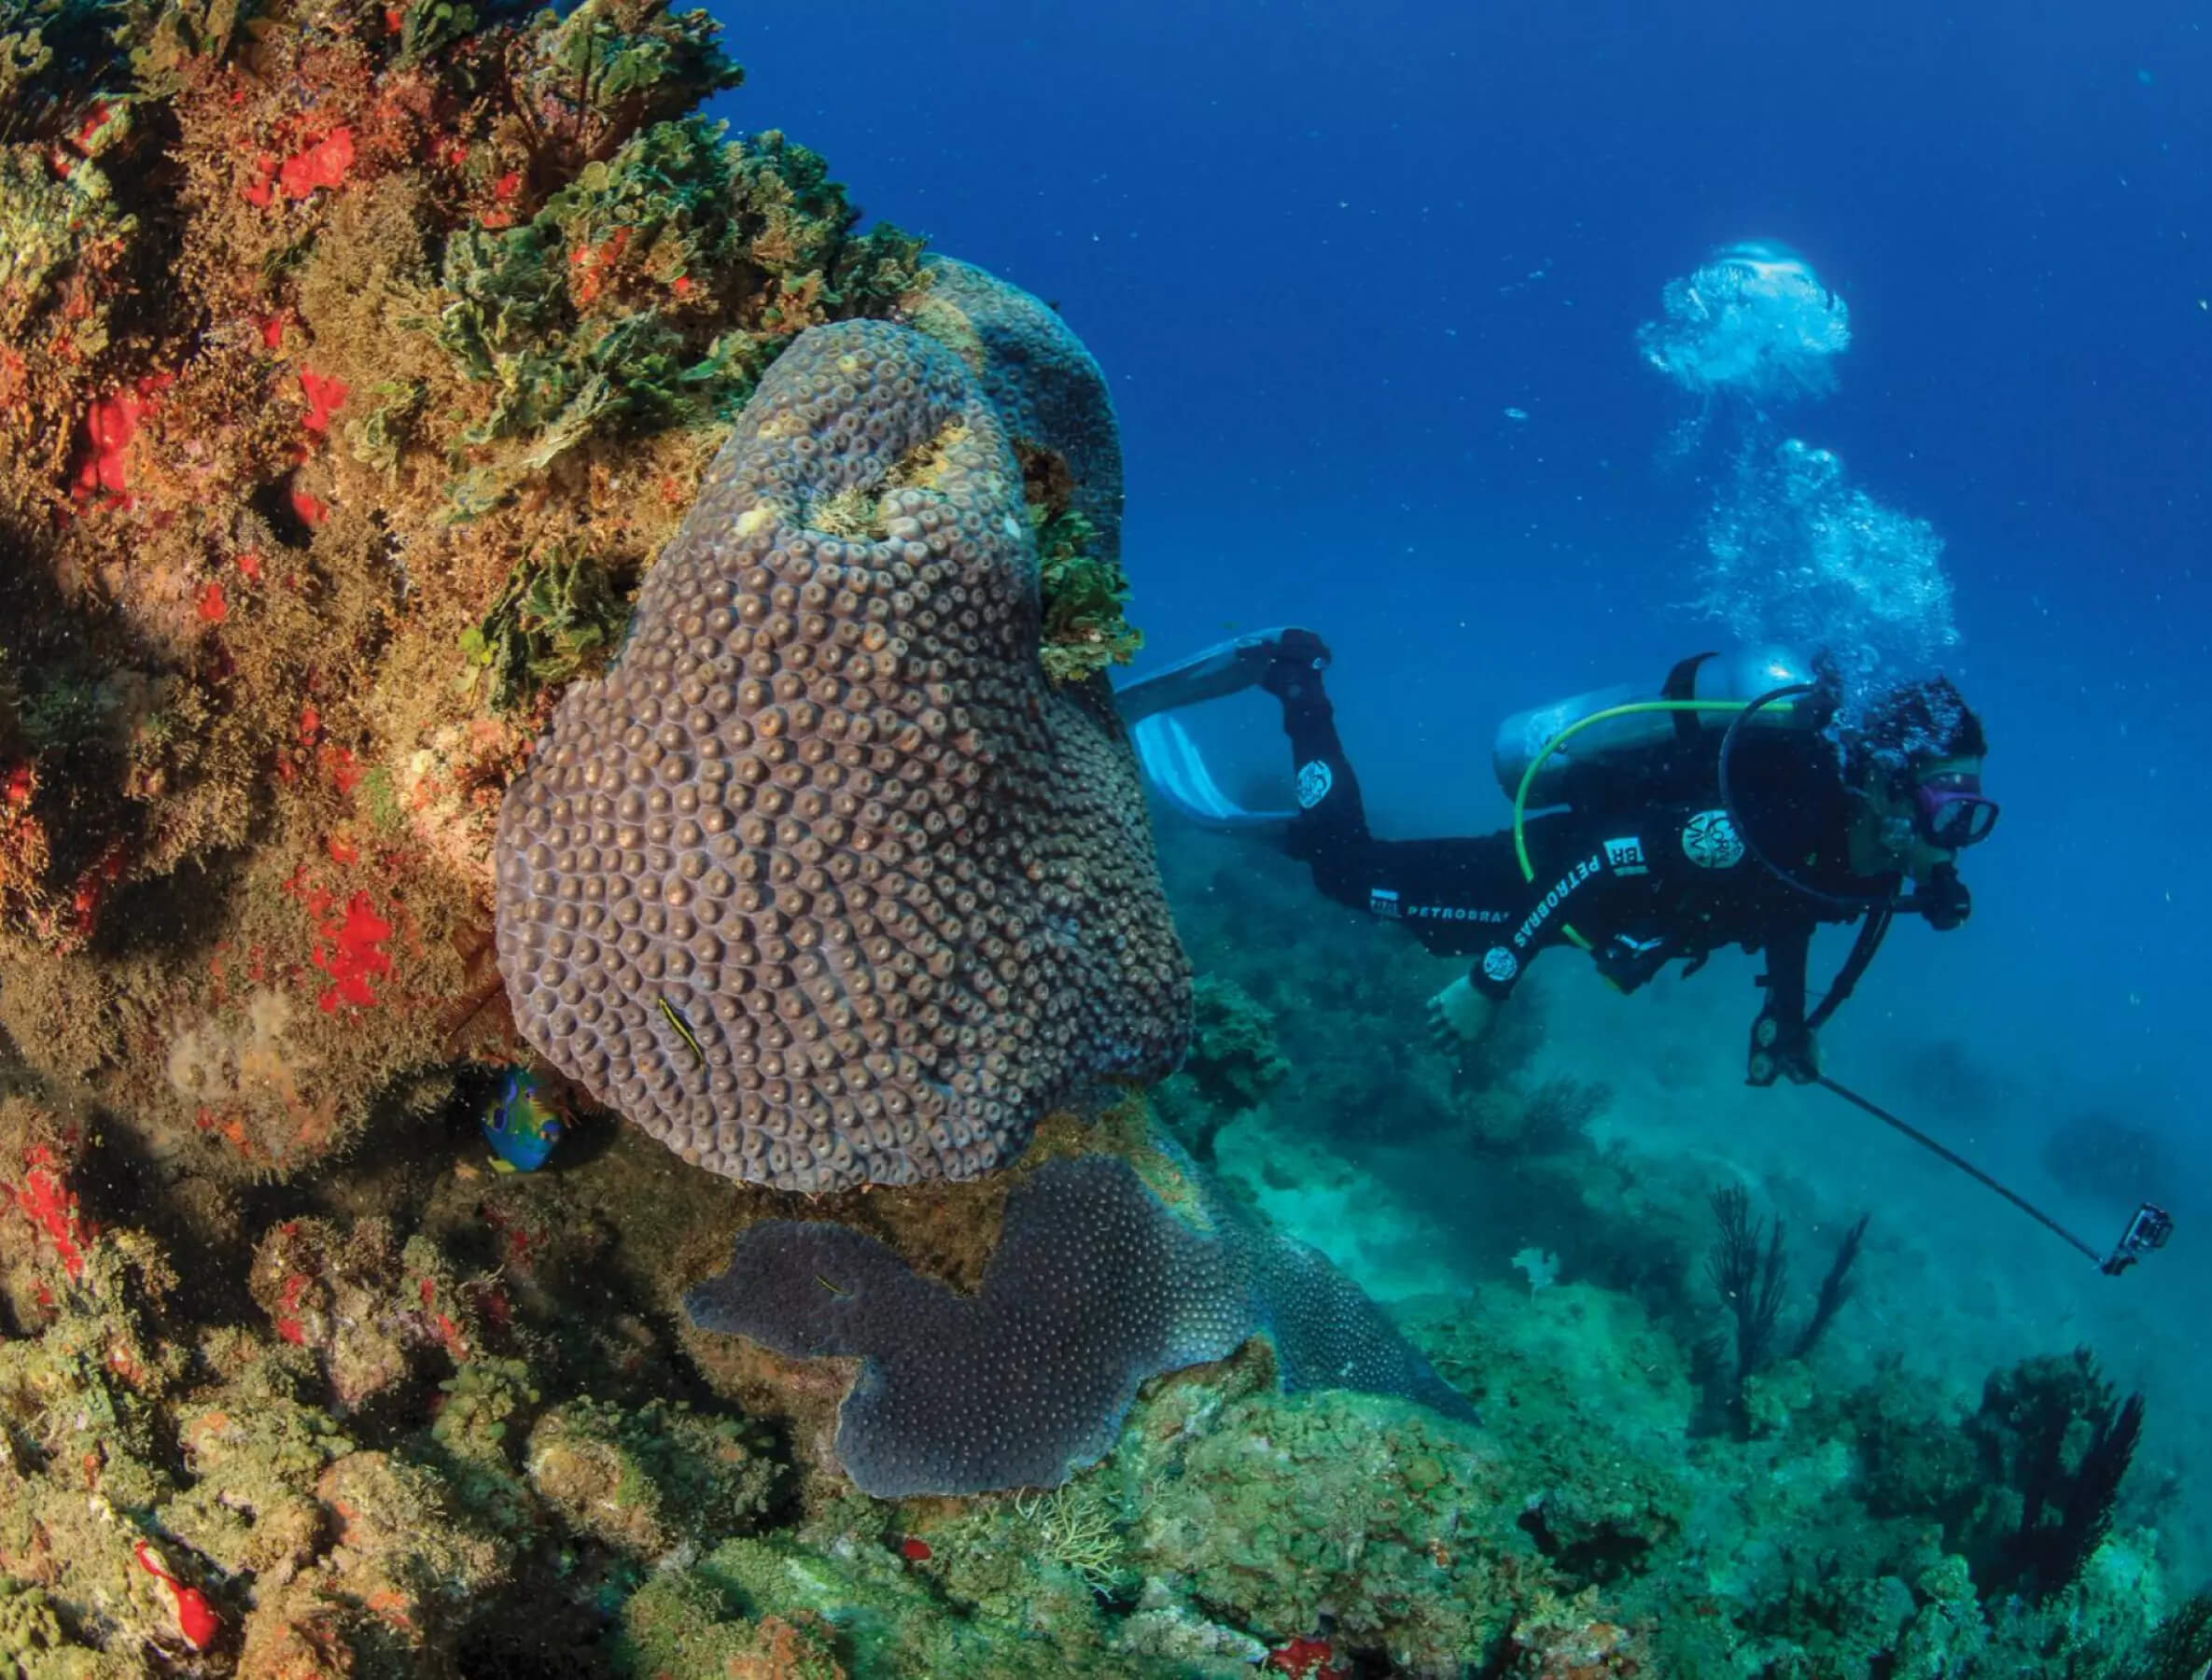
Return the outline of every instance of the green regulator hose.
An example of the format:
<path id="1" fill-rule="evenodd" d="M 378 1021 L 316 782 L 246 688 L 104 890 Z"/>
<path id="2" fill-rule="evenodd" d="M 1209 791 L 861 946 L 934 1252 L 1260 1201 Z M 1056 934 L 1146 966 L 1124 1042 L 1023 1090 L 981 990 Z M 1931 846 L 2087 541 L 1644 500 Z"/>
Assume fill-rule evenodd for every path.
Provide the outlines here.
<path id="1" fill-rule="evenodd" d="M 1517 857 L 1526 881 L 1533 883 L 1537 875 L 1527 848 L 1525 831 L 1526 805 L 1536 777 L 1551 756 L 1584 729 L 1616 718 L 1644 714 L 1741 714 L 1761 703 L 1749 701 L 1681 699 L 1661 699 L 1623 703 L 1581 719 L 1555 735 L 1531 762 L 1520 779 L 1513 804 L 1513 833 Z M 1589 952 L 1591 944 L 1571 925 L 1561 923 L 1561 932 L 1580 948 Z M 1761 708 L 1782 713 L 1795 708 L 1789 702 L 1771 702 Z"/>

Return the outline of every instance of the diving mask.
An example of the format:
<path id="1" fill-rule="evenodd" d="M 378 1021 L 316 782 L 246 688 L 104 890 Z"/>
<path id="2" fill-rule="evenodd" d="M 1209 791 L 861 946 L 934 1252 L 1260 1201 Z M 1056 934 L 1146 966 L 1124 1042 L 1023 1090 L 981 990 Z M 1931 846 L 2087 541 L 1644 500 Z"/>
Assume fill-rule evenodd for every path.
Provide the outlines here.
<path id="1" fill-rule="evenodd" d="M 1914 827 L 1923 839 L 1934 847 L 1954 850 L 1980 843 L 1993 832 L 2000 810 L 1997 803 L 1981 795 L 1979 774 L 1953 771 L 1933 774 L 1912 783 L 1911 793 Z"/>

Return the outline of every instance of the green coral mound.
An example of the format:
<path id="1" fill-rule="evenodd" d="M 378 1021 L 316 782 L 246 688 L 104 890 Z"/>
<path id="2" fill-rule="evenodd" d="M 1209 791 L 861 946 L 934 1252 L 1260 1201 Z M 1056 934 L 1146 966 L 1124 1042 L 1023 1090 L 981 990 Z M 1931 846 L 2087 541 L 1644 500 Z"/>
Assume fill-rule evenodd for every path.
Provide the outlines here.
<path id="1" fill-rule="evenodd" d="M 782 1680 L 843 1680 L 847 1671 L 837 1661 L 836 1640 L 825 1621 L 817 1617 L 746 1618 L 708 1574 L 664 1571 L 626 1601 L 612 1654 L 612 1665 L 617 1674 L 646 1680 L 676 1675 L 768 1674 Z"/>
<path id="2" fill-rule="evenodd" d="M 543 1396 L 526 1362 L 486 1354 L 464 1362 L 453 1377 L 438 1384 L 441 1402 L 429 1432 L 429 1446 L 416 1450 L 454 1488 L 456 1497 L 503 1536 L 528 1534 L 539 1514 L 517 1463 L 525 1430 L 539 1410 Z"/>
<path id="3" fill-rule="evenodd" d="M 327 1466 L 353 1452 L 357 1445 L 310 1396 L 318 1380 L 309 1359 L 287 1353 L 257 1360 L 220 1393 L 185 1409 L 179 1431 L 196 1480 L 162 1508 L 163 1529 L 231 1575 L 280 1576 L 302 1551 L 312 1547 L 328 1519 L 314 1492 Z"/>
<path id="4" fill-rule="evenodd" d="M 780 1466 L 767 1456 L 767 1443 L 739 1419 L 700 1414 L 679 1403 L 651 1401 L 635 1410 L 583 1397 L 552 1409 L 531 1430 L 525 1466 L 531 1488 L 574 1528 L 629 1556 L 649 1560 L 664 1557 L 682 1544 L 699 1544 L 757 1526 L 779 1490 Z"/>
<path id="5" fill-rule="evenodd" d="M 140 1672 L 122 1659 L 106 1657 L 77 1643 L 68 1634 L 58 1607 L 44 1589 L 0 1576 L 0 1672 L 24 1676 L 29 1680 L 105 1680 Z"/>
<path id="6" fill-rule="evenodd" d="M 439 1383 L 442 1402 L 431 1431 L 433 1440 L 460 1458 L 498 1460 L 505 1457 L 514 1425 L 527 1421 L 541 1398 L 525 1361 L 486 1355 L 464 1363 L 454 1377 Z"/>
<path id="7" fill-rule="evenodd" d="M 1180 1070 L 1153 1092 L 1155 1111 L 1168 1128 L 1201 1161 L 1212 1162 L 1216 1136 L 1226 1123 L 1258 1106 L 1292 1069 L 1281 1052 L 1275 1033 L 1276 1013 L 1256 1000 L 1236 981 L 1203 973 L 1194 979 L 1194 1020 L 1192 1048 Z"/>
<path id="8" fill-rule="evenodd" d="M 1195 1043 L 1183 1071 L 1192 1076 L 1199 1097 L 1233 1113 L 1257 1105 L 1292 1067 L 1281 1053 L 1275 1030 L 1277 1015 L 1233 980 L 1206 973 L 1194 982 Z"/>
<path id="9" fill-rule="evenodd" d="M 1506 1652 L 1530 1590 L 1553 1579 L 1497 1491 L 1497 1468 L 1474 1430 L 1397 1399 L 1335 1393 L 1282 1396 L 1261 1354 L 1167 1382 L 1140 1403 L 1113 1457 L 1059 1489 L 903 1509 L 917 1533 L 885 1533 L 883 1507 L 851 1498 L 797 1531 L 723 1547 L 703 1564 L 747 1610 L 827 1613 L 859 1655 L 855 1673 L 1000 1673 L 1001 1641 L 1022 1635 L 1036 1645 L 1031 1672 L 1245 1675 L 1273 1649 L 1332 1627 L 1336 1652 L 1387 1656 L 1400 1673 L 1442 1675 Z"/>
<path id="10" fill-rule="evenodd" d="M 1187 1580 L 1196 1599 L 1275 1645 L 1312 1632 L 1328 1617 L 1351 1646 L 1386 1650 L 1398 1664 L 1424 1673 L 1492 1647 L 1513 1626 L 1512 1598 L 1502 1574 L 1516 1545 L 1495 1531 L 1478 1539 L 1463 1514 L 1493 1505 L 1481 1494 L 1495 1476 L 1472 1430 L 1400 1401 L 1333 1391 L 1299 1395 L 1256 1394 L 1232 1404 L 1200 1435 L 1146 1471 L 1154 1491 L 1139 1518 L 1137 1552 L 1147 1574 L 1170 1573 Z"/>
<path id="11" fill-rule="evenodd" d="M 1079 1680 L 1223 1680 L 1252 1673 L 1251 1662 L 1164 1660 L 1119 1643 L 1088 1589 L 1070 1575 L 1039 1579 L 1025 1562 L 1019 1528 L 991 1527 L 997 1547 L 991 1554 L 963 1539 L 960 1529 L 931 1532 L 928 1559 L 911 1561 L 886 1538 L 880 1508 L 857 1501 L 833 1507 L 795 1534 L 731 1539 L 693 1564 L 683 1598 L 693 1607 L 725 1606 L 723 1616 L 751 1617 L 759 1627 L 830 1628 L 850 1680 L 905 1680 L 916 1675 L 960 1675 L 965 1680 L 1028 1680 L 1045 1673 Z M 989 1518 L 960 1520 L 980 1536 Z"/>

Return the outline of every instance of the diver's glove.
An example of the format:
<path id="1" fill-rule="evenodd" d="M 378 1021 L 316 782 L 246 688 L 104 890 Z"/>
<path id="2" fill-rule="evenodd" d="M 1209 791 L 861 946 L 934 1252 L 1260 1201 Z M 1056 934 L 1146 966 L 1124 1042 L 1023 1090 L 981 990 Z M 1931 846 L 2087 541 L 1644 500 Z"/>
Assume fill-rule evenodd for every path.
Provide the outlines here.
<path id="1" fill-rule="evenodd" d="M 1287 702 L 1321 696 L 1320 675 L 1331 662 L 1332 654 L 1326 644 L 1313 631 L 1293 626 L 1282 631 L 1259 679 L 1261 688 Z"/>
<path id="2" fill-rule="evenodd" d="M 1425 1009 L 1432 1045 L 1445 1055 L 1459 1056 L 1478 1045 L 1488 1034 L 1496 1015 L 1497 1001 L 1477 988 L 1469 976 L 1463 975 L 1428 1001 Z"/>
<path id="3" fill-rule="evenodd" d="M 1664 936 L 1642 941 L 1623 932 L 1592 950 L 1593 960 L 1603 978 L 1623 993 L 1633 991 L 1653 978 L 1675 953 Z"/>
<path id="4" fill-rule="evenodd" d="M 1766 1011 L 1753 1024 L 1746 1083 L 1757 1086 L 1770 1086 L 1780 1077 L 1799 1085 L 1814 1083 L 1821 1076 L 1815 1034 L 1801 1022 L 1791 1024 Z"/>
<path id="5" fill-rule="evenodd" d="M 1915 896 L 1914 903 L 1933 929 L 1944 932 L 1965 924 L 1971 915 L 1971 895 L 1954 864 L 1947 862 L 1936 866 Z"/>

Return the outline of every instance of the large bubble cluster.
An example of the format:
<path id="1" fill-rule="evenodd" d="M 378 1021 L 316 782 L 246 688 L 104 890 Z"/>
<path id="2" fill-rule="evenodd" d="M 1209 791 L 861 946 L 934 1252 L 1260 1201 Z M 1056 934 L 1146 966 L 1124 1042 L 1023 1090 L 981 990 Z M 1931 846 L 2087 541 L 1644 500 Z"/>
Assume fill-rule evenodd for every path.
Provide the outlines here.
<path id="1" fill-rule="evenodd" d="M 1776 641 L 1820 649 L 1836 664 L 1848 710 L 1862 705 L 1885 678 L 1926 668 L 1957 641 L 1952 585 L 1941 565 L 1943 543 L 1929 523 L 1883 504 L 1849 482 L 1841 460 L 1831 452 L 1790 438 L 1774 446 L 1746 445 L 1707 522 L 1701 608 L 1745 642 Z"/>
<path id="2" fill-rule="evenodd" d="M 1668 282 L 1662 296 L 1662 316 L 1640 328 L 1638 343 L 1648 364 L 1700 398 L 1735 397 L 1757 405 L 1827 396 L 1834 387 L 1834 359 L 1851 345 L 1847 304 L 1825 287 L 1804 258 L 1771 241 L 1748 241 L 1724 247 L 1690 275 Z"/>
<path id="3" fill-rule="evenodd" d="M 1674 434 L 1670 454 L 1720 458 L 1694 596 L 1696 606 L 1742 641 L 1793 643 L 1831 662 L 1843 690 L 1841 721 L 1848 726 L 1890 683 L 1924 671 L 1958 639 L 1941 540 L 1926 522 L 1890 507 L 1851 483 L 1837 455 L 1780 433 L 1769 412 L 1785 401 L 1823 399 L 1835 389 L 1835 361 L 1852 343 L 1848 309 L 1801 256 L 1772 241 L 1745 241 L 1721 248 L 1691 274 L 1666 284 L 1660 318 L 1645 324 L 1637 338 L 1645 360 L 1699 399 L 1696 410 Z"/>

